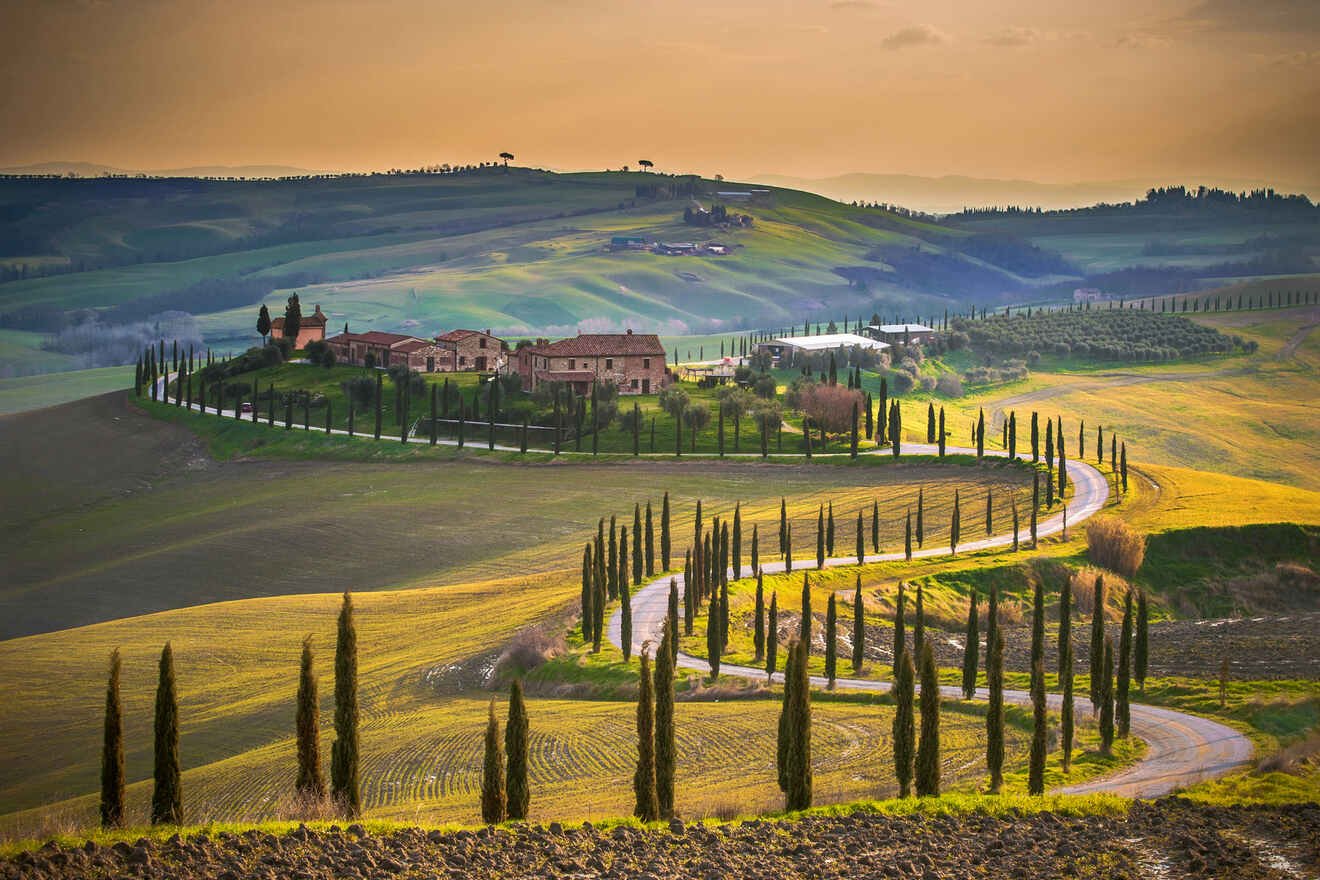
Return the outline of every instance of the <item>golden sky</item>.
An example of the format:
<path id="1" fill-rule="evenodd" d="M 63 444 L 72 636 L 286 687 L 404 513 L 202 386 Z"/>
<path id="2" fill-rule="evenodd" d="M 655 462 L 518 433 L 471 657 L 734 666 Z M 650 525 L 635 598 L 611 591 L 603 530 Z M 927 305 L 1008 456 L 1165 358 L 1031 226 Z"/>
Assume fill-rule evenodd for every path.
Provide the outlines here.
<path id="1" fill-rule="evenodd" d="M 765 173 L 823 176 L 855 171 L 1075 181 L 1166 175 L 1186 182 L 1218 175 L 1312 184 L 1320 172 L 1320 0 L 667 0 L 519 0 L 455 3 L 444 0 L 4 0 L 0 35 L 0 166 L 70 159 L 134 168 L 280 163 L 318 169 L 365 169 L 490 159 L 507 149 L 522 163 L 562 169 L 617 167 L 648 157 L 661 170 L 744 176 Z"/>

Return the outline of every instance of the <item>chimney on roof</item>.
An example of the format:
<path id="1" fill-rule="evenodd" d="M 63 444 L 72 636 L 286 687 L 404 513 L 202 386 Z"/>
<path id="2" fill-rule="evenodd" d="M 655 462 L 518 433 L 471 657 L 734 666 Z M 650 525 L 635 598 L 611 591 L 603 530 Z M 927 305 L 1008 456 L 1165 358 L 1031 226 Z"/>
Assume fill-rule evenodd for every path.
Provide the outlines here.
<path id="1" fill-rule="evenodd" d="M 633 333 L 632 329 L 628 328 L 626 331 L 626 335 L 632 335 Z"/>
<path id="2" fill-rule="evenodd" d="M 491 330 L 492 329 L 488 328 L 485 331 L 485 335 L 489 336 L 493 335 L 491 334 Z"/>

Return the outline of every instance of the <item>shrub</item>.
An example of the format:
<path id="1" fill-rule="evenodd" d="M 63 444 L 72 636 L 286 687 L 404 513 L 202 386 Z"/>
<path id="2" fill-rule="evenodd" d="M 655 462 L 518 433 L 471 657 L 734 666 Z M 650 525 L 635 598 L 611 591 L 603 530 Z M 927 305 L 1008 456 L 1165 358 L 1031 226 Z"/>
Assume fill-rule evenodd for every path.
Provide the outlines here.
<path id="1" fill-rule="evenodd" d="M 936 386 L 936 380 L 934 377 L 927 375 L 923 375 L 920 380 L 920 385 L 923 391 L 930 392 L 934 390 Z"/>
<path id="2" fill-rule="evenodd" d="M 937 393 L 947 397 L 955 398 L 963 396 L 964 390 L 962 381 L 956 374 L 950 373 L 944 373 L 939 376 L 935 384 L 935 389 Z"/>
<path id="3" fill-rule="evenodd" d="M 341 389 L 346 397 L 350 399 L 356 409 L 363 410 L 371 406 L 374 401 L 376 390 L 376 382 L 374 377 L 364 376 L 358 376 L 341 382 Z"/>
<path id="4" fill-rule="evenodd" d="M 773 400 L 777 392 L 777 384 L 773 376 L 767 375 L 762 375 L 755 380 L 752 386 L 754 392 L 758 397 L 769 400 Z"/>
<path id="5" fill-rule="evenodd" d="M 902 370 L 893 370 L 888 375 L 891 393 L 896 394 L 903 394 L 912 390 L 916 383 L 915 378 L 912 373 Z"/>
<path id="6" fill-rule="evenodd" d="M 310 363 L 327 368 L 333 367 L 336 362 L 336 357 L 332 348 L 323 340 L 313 340 L 306 345 L 305 352 Z"/>
<path id="7" fill-rule="evenodd" d="M 1145 538 L 1127 523 L 1112 516 L 1100 516 L 1091 520 L 1086 526 L 1088 553 L 1091 560 L 1097 564 L 1132 578 L 1143 563 L 1145 550 Z"/>

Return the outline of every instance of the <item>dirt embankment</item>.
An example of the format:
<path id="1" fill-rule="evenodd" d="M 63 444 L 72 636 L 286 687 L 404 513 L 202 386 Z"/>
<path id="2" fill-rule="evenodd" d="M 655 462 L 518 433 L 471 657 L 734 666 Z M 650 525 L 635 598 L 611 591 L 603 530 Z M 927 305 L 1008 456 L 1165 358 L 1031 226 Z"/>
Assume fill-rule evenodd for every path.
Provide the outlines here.
<path id="1" fill-rule="evenodd" d="M 446 832 L 411 829 L 374 837 L 357 826 L 317 833 L 303 828 L 281 837 L 254 831 L 174 838 L 162 844 L 146 841 L 66 849 L 51 845 L 0 864 L 0 878 L 135 876 L 141 878 L 456 878 L 716 878 L 916 878 L 1145 877 L 1172 878 L 1275 878 L 1314 876 L 1319 866 L 1320 805 L 1215 808 L 1169 799 L 1151 803 L 1136 802 L 1125 817 L 1071 817 L 1050 813 L 1000 819 L 983 815 L 892 817 L 866 813 L 708 827 L 673 822 L 667 831 L 558 827 Z"/>

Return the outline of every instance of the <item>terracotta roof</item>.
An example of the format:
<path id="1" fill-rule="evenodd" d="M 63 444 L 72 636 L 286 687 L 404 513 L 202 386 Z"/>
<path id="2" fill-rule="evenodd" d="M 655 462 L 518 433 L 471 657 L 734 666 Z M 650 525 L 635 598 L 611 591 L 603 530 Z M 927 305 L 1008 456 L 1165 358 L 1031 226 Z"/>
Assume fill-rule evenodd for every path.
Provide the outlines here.
<path id="1" fill-rule="evenodd" d="M 626 334 L 584 334 L 536 347 L 535 352 L 543 356 L 558 357 L 572 356 L 581 357 L 642 356 L 665 356 L 665 351 L 656 334 Z"/>
<path id="2" fill-rule="evenodd" d="M 315 325 L 324 325 L 327 321 L 324 313 L 314 313 L 309 315 L 302 315 L 300 323 L 300 327 L 309 327 Z M 283 328 L 285 321 L 285 317 L 281 316 L 272 319 L 271 324 L 272 328 L 279 329 Z"/>
<path id="3" fill-rule="evenodd" d="M 436 341 L 457 342 L 470 337 L 484 335 L 478 331 L 462 329 L 455 329 L 436 337 Z"/>

